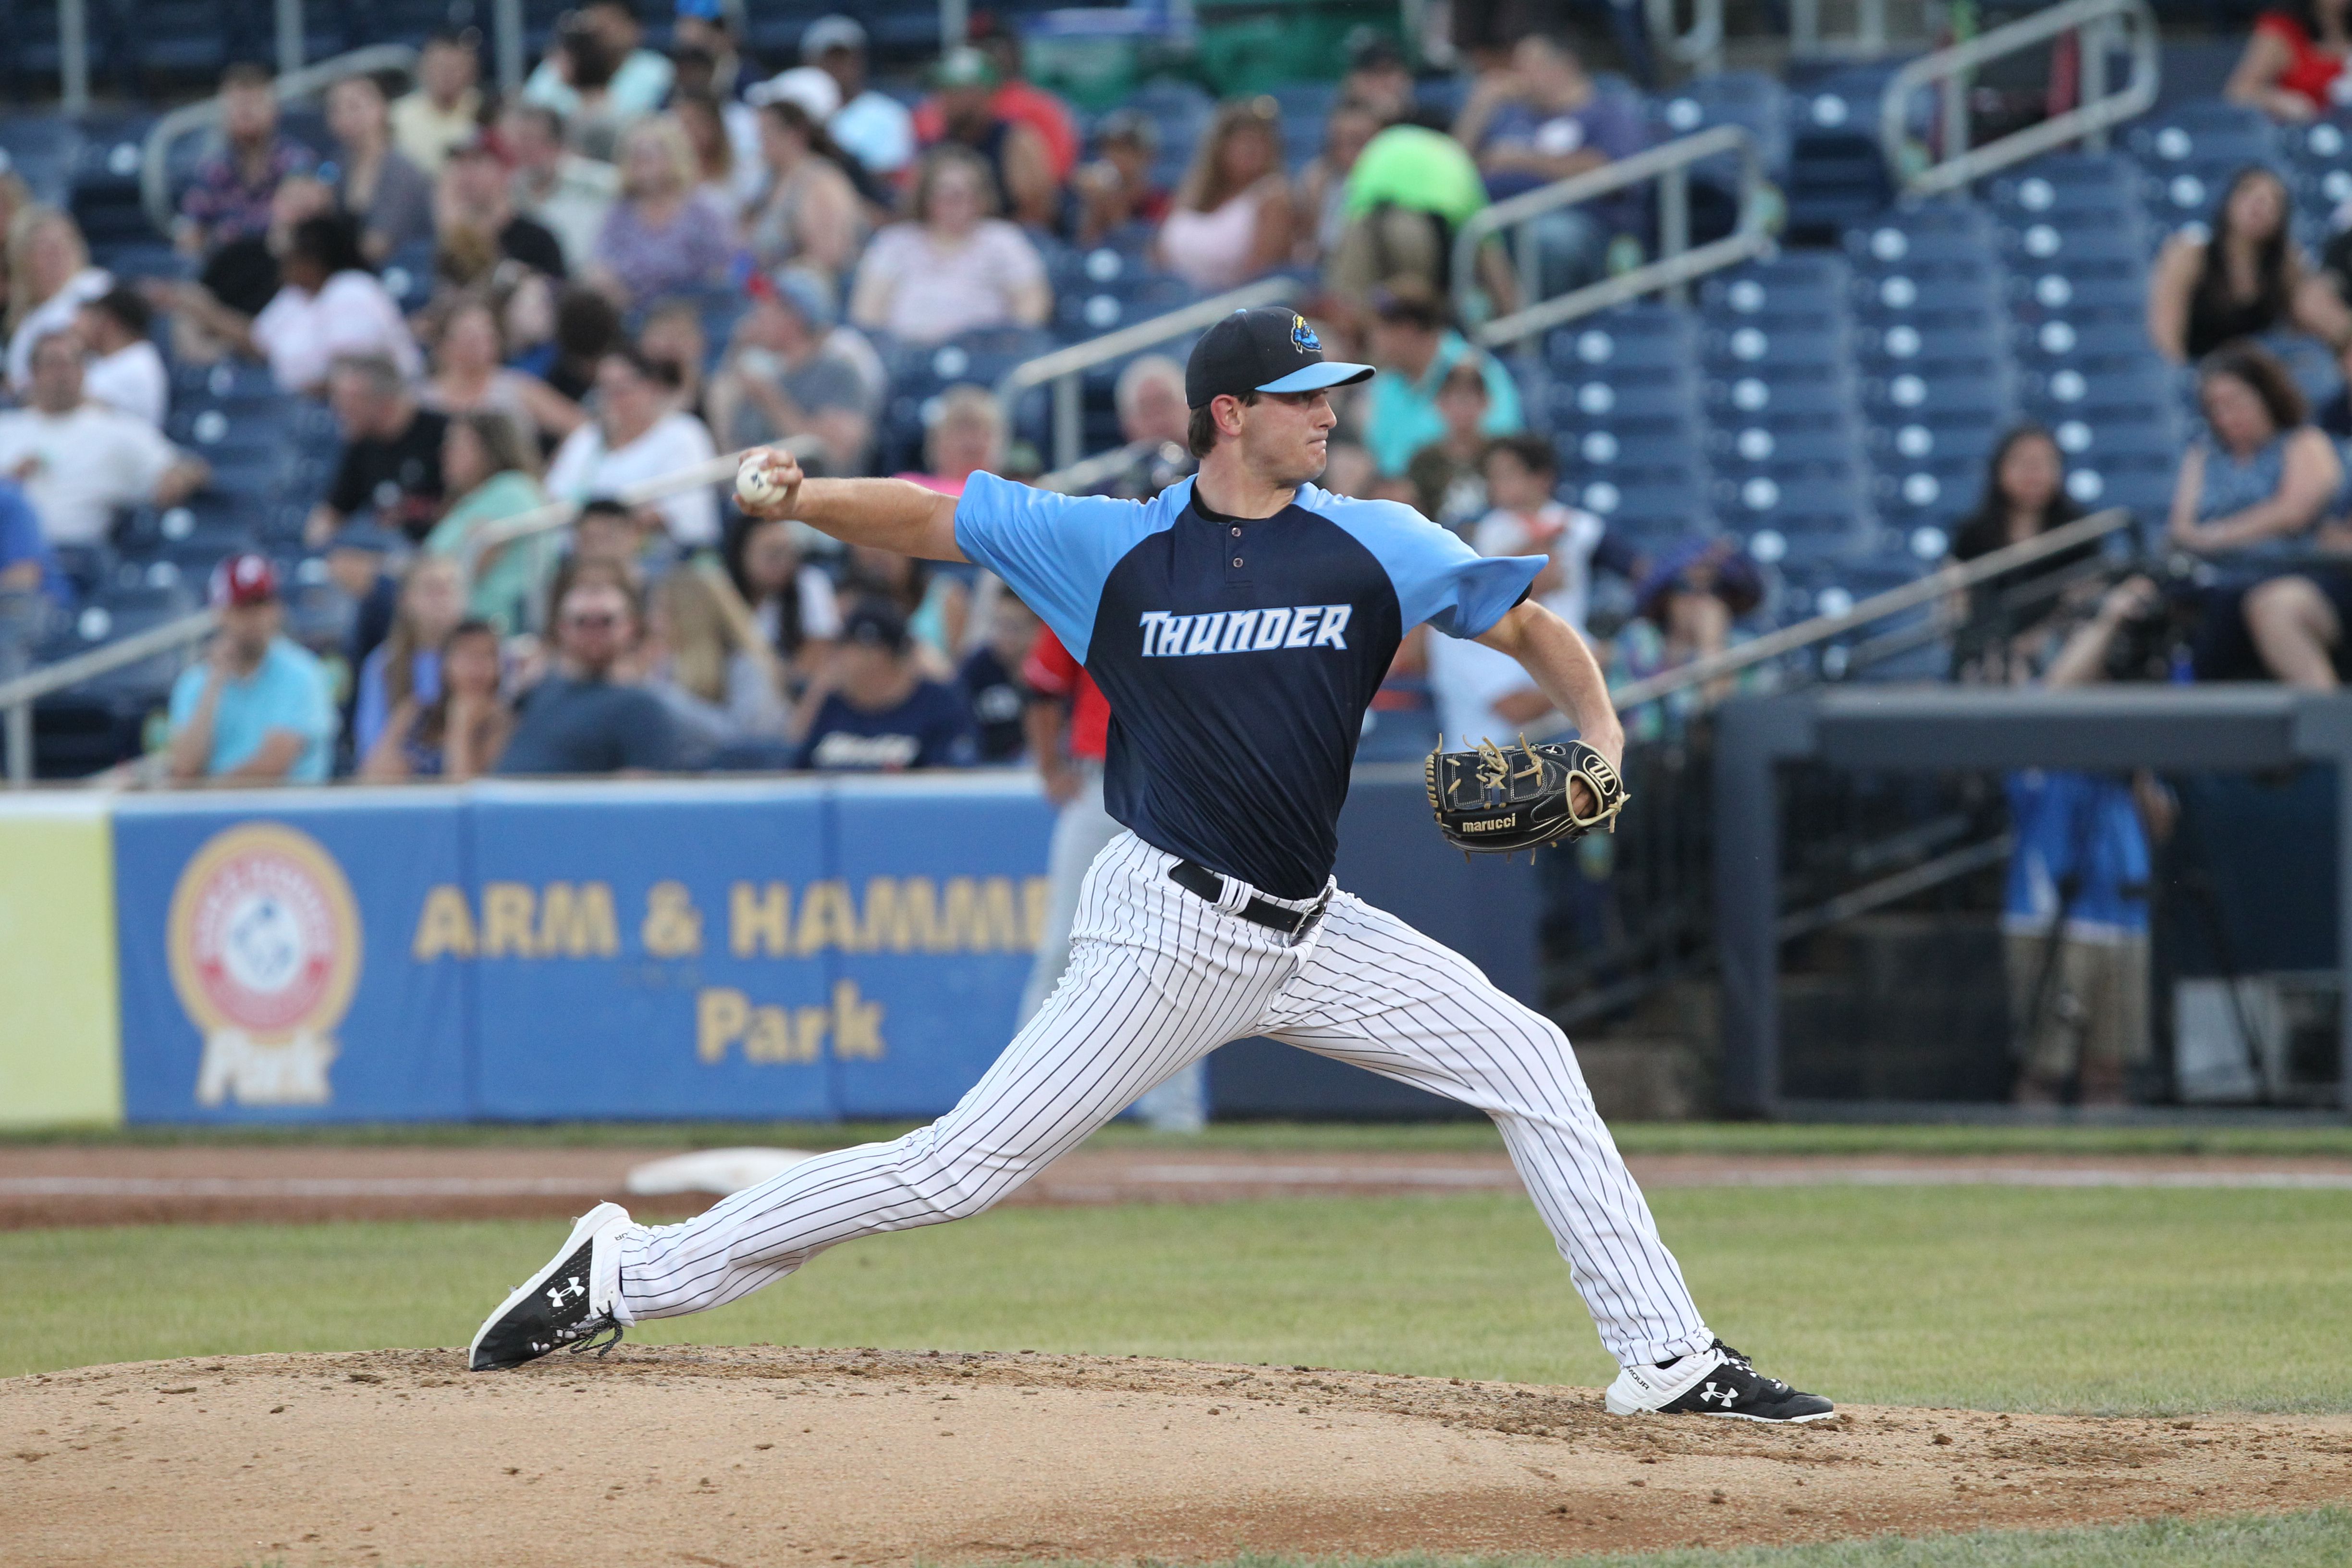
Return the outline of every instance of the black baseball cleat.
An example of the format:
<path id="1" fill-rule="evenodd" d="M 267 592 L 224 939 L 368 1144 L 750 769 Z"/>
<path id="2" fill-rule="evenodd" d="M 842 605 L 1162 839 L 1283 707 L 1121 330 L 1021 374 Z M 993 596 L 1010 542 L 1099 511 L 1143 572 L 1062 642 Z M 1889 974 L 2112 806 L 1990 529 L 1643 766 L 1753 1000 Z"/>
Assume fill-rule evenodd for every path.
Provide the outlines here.
<path id="1" fill-rule="evenodd" d="M 1605 1406 L 1612 1415 L 1629 1415 L 1652 1413 L 1696 1414 L 1764 1423 L 1799 1424 L 1821 1420 L 1835 1415 L 1831 1402 L 1760 1373 L 1744 1355 L 1717 1339 L 1708 1349 L 1655 1366 L 1625 1367 L 1605 1394 Z"/>
<path id="2" fill-rule="evenodd" d="M 626 1211 L 617 1205 L 604 1202 L 579 1219 L 552 1260 L 510 1295 L 482 1324 L 469 1348 L 469 1371 L 511 1368 L 564 1347 L 575 1352 L 594 1348 L 601 1356 L 622 1338 L 623 1327 L 612 1310 L 611 1292 L 617 1288 L 618 1263 L 605 1259 L 604 1297 L 597 1295 L 598 1248 L 610 1248 L 618 1234 L 632 1223 Z"/>

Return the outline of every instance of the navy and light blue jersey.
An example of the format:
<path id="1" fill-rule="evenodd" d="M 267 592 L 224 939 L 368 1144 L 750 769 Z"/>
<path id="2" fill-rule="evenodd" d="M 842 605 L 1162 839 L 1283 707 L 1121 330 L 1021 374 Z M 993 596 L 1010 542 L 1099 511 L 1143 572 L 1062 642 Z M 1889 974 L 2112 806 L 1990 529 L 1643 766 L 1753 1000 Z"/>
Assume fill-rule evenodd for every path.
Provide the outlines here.
<path id="1" fill-rule="evenodd" d="M 1285 898 L 1313 898 L 1324 887 L 1336 854 L 1337 826 L 1363 716 L 1407 629 L 1424 621 L 1457 638 L 1483 634 L 1525 595 L 1545 557 L 1486 558 L 1404 504 L 1349 500 L 1304 485 L 1285 510 L 1262 521 L 1203 516 L 1187 479 L 1149 501 L 1068 497 L 975 473 L 956 509 L 956 540 L 965 556 L 993 570 L 1045 621 L 1101 688 L 1113 710 L 1104 782 L 1109 813 L 1147 842 Z"/>

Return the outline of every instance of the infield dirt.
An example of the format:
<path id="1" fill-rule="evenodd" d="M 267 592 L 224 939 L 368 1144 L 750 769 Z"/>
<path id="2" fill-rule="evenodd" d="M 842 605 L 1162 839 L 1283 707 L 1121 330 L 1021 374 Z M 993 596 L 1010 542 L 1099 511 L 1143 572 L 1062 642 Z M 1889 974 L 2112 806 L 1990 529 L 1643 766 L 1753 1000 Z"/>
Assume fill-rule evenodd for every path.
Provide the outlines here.
<path id="1" fill-rule="evenodd" d="M 1608 1418 L 1593 1391 L 1313 1370 L 1048 1355 L 623 1346 L 605 1360 L 559 1356 L 509 1373 L 467 1374 L 456 1350 L 138 1363 L 0 1381 L 0 1539 L 10 1564 L 480 1564 L 593 1561 L 602 1565 L 1223 1557 L 1242 1550 L 1320 1553 L 1587 1552 L 2282 1510 L 2352 1500 L 2352 1416 L 2091 1419 L 1857 1406 L 1835 1422 L 1787 1430 L 1690 1417 Z"/>

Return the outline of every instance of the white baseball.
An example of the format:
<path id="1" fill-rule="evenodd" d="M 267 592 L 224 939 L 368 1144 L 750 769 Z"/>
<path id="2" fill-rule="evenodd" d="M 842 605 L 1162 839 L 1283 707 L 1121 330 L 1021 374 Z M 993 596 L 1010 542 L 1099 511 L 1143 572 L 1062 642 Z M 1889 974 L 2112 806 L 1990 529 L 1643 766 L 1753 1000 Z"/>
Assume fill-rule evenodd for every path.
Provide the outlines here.
<path id="1" fill-rule="evenodd" d="M 765 507 L 782 499 L 784 490 L 771 476 L 764 454 L 755 453 L 747 457 L 739 468 L 735 487 L 739 499 L 748 507 Z"/>

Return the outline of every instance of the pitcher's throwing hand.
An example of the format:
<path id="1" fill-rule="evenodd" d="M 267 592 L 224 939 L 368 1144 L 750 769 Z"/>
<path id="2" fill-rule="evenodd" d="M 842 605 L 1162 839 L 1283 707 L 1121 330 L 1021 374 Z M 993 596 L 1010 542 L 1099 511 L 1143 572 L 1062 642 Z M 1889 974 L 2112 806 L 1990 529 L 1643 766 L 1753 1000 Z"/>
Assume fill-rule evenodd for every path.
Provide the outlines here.
<path id="1" fill-rule="evenodd" d="M 739 468 L 734 487 L 738 501 L 747 514 L 762 521 L 790 518 L 803 477 L 796 458 L 789 452 L 771 447 L 759 447 L 747 452 Z"/>

